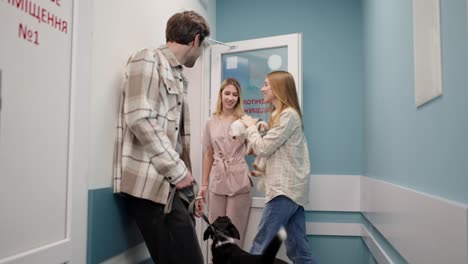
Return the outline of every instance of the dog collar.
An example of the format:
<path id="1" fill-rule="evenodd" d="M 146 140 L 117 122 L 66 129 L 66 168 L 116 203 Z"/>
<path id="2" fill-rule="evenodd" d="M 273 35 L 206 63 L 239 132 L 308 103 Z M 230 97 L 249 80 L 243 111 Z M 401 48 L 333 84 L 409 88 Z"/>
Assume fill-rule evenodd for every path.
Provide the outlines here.
<path id="1" fill-rule="evenodd" d="M 226 244 L 233 244 L 235 243 L 234 239 L 229 237 L 227 240 L 223 241 L 218 241 L 218 242 L 215 246 L 215 248 L 220 247 Z"/>

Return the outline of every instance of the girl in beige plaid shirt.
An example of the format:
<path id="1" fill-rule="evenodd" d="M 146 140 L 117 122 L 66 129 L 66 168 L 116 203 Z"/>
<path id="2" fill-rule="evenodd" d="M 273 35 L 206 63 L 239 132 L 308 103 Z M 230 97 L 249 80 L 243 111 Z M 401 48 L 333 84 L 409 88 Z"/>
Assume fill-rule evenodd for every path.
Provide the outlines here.
<path id="1" fill-rule="evenodd" d="M 302 115 L 298 100 L 294 79 L 289 72 L 277 71 L 268 75 L 261 90 L 264 95 L 264 101 L 272 105 L 272 111 L 269 123 L 270 128 L 265 136 L 261 136 L 257 130 L 255 124 L 257 120 L 246 115 L 241 120 L 247 128 L 247 137 L 256 155 L 266 158 L 265 185 L 266 190 L 265 205 L 257 234 L 253 242 L 251 253 L 256 254 L 261 254 L 280 228 L 284 226 L 287 232 L 286 248 L 288 257 L 296 264 L 307 264 L 316 263 L 311 251 L 306 235 L 304 205 L 308 204 L 310 164 L 307 143 L 303 132 Z"/>

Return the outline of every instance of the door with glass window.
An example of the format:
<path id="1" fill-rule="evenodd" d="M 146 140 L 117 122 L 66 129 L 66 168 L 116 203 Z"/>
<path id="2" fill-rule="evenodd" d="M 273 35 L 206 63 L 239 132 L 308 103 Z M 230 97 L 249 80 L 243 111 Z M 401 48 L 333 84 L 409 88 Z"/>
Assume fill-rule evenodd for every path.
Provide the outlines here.
<path id="1" fill-rule="evenodd" d="M 220 85 L 224 79 L 231 77 L 238 80 L 242 88 L 242 96 L 245 113 L 253 117 L 268 121 L 270 106 L 263 101 L 263 95 L 260 89 L 262 88 L 266 77 L 268 73 L 279 70 L 288 71 L 292 74 L 296 82 L 296 86 L 299 99 L 302 109 L 302 86 L 301 39 L 301 33 L 270 37 L 227 43 L 224 45 L 213 45 L 211 48 L 211 68 L 210 91 L 210 106 L 208 110 L 210 116 L 216 106 L 216 102 Z M 253 193 L 253 197 L 264 197 L 264 195 L 255 189 Z M 253 161 L 253 157 L 248 156 L 249 165 Z"/>
<path id="2" fill-rule="evenodd" d="M 263 101 L 263 95 L 260 90 L 268 73 L 279 70 L 288 71 L 292 74 L 295 80 L 299 100 L 302 108 L 302 67 L 301 56 L 302 44 L 301 40 L 302 36 L 300 33 L 292 34 L 248 40 L 212 45 L 211 48 L 210 59 L 205 58 L 205 65 L 209 63 L 211 70 L 209 79 L 210 88 L 208 109 L 204 109 L 204 113 L 209 113 L 205 116 L 206 120 L 211 114 L 215 108 L 219 89 L 223 80 L 229 77 L 235 78 L 239 81 L 242 88 L 242 94 L 245 113 L 252 116 L 263 120 L 268 121 L 270 106 Z M 258 223 L 264 201 L 264 194 L 254 188 L 252 194 L 253 197 L 249 222 L 246 233 L 244 248 L 249 251 L 253 237 L 256 233 Z M 248 156 L 247 161 L 251 164 L 255 157 Z M 257 180 L 254 176 L 254 183 L 256 186 Z"/>

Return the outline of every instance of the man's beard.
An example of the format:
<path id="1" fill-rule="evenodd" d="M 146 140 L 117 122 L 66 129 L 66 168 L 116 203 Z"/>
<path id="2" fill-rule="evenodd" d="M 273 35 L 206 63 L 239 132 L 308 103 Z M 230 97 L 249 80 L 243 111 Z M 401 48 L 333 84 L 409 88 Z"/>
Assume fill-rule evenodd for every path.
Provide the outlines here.
<path id="1" fill-rule="evenodd" d="M 198 58 L 191 57 L 187 58 L 187 59 L 184 65 L 184 66 L 188 68 L 192 68 L 195 64 L 197 59 Z"/>

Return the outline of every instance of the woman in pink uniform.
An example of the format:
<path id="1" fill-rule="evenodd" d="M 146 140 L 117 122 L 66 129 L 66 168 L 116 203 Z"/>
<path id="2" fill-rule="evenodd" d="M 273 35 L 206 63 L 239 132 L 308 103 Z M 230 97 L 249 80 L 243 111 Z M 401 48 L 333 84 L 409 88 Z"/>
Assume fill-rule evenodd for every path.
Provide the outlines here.
<path id="1" fill-rule="evenodd" d="M 212 222 L 219 216 L 228 216 L 239 231 L 241 239 L 236 242 L 241 248 L 243 244 L 245 231 L 250 211 L 252 182 L 249 172 L 249 168 L 245 160 L 246 150 L 246 142 L 241 139 L 234 139 L 228 135 L 229 128 L 232 122 L 242 117 L 244 113 L 241 95 L 241 88 L 239 82 L 233 78 L 229 78 L 223 81 L 219 91 L 216 109 L 214 113 L 206 123 L 203 139 L 203 144 L 205 148 L 205 154 L 203 164 L 203 174 L 202 187 L 199 193 L 205 201 L 208 192 L 209 206 L 208 204 L 210 222 Z"/>

